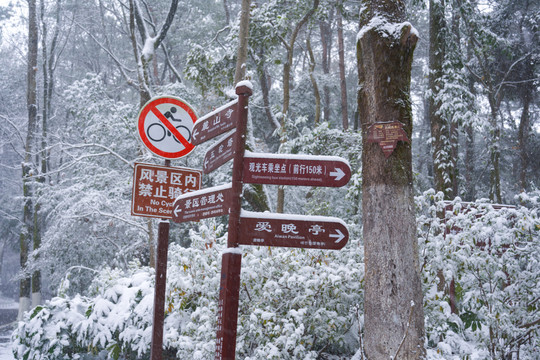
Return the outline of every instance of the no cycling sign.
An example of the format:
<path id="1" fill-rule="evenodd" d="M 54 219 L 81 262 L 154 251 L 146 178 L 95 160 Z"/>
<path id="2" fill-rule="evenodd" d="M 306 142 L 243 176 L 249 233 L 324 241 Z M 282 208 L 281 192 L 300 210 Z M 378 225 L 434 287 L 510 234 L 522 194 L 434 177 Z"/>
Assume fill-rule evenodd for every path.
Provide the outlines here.
<path id="1" fill-rule="evenodd" d="M 151 152 L 161 157 L 168 159 L 174 159 L 182 157 L 190 153 L 194 148 L 192 141 L 192 134 L 193 126 L 197 119 L 195 112 L 189 105 L 182 100 L 178 98 L 168 96 L 155 98 L 146 103 L 139 113 L 137 126 L 139 135 L 144 144 Z"/>

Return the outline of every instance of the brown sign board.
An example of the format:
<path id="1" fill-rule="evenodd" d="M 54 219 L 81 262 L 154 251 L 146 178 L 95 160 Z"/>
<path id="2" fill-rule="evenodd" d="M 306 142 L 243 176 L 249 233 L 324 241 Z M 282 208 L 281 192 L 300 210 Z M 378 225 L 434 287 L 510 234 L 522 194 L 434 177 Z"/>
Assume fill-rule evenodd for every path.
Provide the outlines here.
<path id="1" fill-rule="evenodd" d="M 172 218 L 173 202 L 180 195 L 200 189 L 202 174 L 200 170 L 176 167 L 169 167 L 151 164 L 135 163 L 134 167 L 131 214 L 137 216 L 164 218 L 168 219 Z"/>
<path id="2" fill-rule="evenodd" d="M 198 145 L 207 141 L 235 127 L 237 119 L 237 107 L 238 99 L 236 99 L 200 118 L 196 122 L 193 127 L 192 138 L 192 145 Z"/>
<path id="3" fill-rule="evenodd" d="M 174 201 L 172 221 L 179 223 L 190 221 L 196 221 L 201 219 L 219 216 L 228 214 L 230 206 L 232 186 L 230 183 L 223 185 L 204 189 L 180 196 Z"/>
<path id="4" fill-rule="evenodd" d="M 205 156 L 203 164 L 203 172 L 207 174 L 218 168 L 224 164 L 228 161 L 233 158 L 234 154 L 234 145 L 236 134 L 236 132 L 234 132 L 226 137 L 221 141 L 208 150 Z"/>
<path id="5" fill-rule="evenodd" d="M 240 235 L 238 241 L 239 244 L 248 245 L 324 249 L 339 250 L 345 246 L 348 241 L 349 235 L 346 225 L 341 219 L 333 217 L 312 216 L 308 216 L 285 214 L 261 213 L 242 211 L 240 219 Z"/>
<path id="6" fill-rule="evenodd" d="M 295 155 L 285 154 L 267 154 L 246 152 L 244 159 L 244 163 L 243 182 L 248 183 L 282 185 L 337 187 L 345 186 L 351 177 L 351 170 L 347 161 L 341 157 L 331 156 Z"/>
<path id="7" fill-rule="evenodd" d="M 242 256 L 241 252 L 237 252 L 238 248 L 229 248 L 222 256 L 222 264 L 220 284 L 218 310 L 215 360 L 234 359 L 236 343 L 236 339 L 238 311 L 241 265 Z"/>
<path id="8" fill-rule="evenodd" d="M 403 128 L 404 124 L 398 121 L 391 122 L 385 122 L 375 123 L 368 128 L 368 137 L 367 139 L 368 143 L 378 143 L 386 158 L 390 156 L 395 149 L 398 141 L 409 142 L 407 135 Z"/>

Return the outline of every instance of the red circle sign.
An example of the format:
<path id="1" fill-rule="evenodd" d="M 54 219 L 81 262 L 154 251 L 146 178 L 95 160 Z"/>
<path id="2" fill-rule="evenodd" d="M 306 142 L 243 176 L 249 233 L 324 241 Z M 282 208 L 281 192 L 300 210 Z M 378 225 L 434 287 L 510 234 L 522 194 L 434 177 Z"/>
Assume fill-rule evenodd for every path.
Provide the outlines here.
<path id="1" fill-rule="evenodd" d="M 163 158 L 174 159 L 182 157 L 190 153 L 195 148 L 191 141 L 193 126 L 197 119 L 197 117 L 193 109 L 181 99 L 172 97 L 158 97 L 151 100 L 144 105 L 139 114 L 137 126 L 139 135 L 144 144 L 151 152 Z"/>

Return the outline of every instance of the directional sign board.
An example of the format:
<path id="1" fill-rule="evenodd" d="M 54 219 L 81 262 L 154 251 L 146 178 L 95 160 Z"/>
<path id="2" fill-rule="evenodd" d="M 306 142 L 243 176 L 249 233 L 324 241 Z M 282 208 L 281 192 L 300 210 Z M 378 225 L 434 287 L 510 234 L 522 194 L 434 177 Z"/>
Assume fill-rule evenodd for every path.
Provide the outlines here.
<path id="1" fill-rule="evenodd" d="M 255 153 L 245 152 L 244 165 L 243 181 L 247 183 L 282 185 L 313 186 L 336 187 L 344 186 L 349 180 L 351 176 L 351 170 L 347 161 L 341 157 L 329 156 L 295 155 L 283 154 L 271 154 Z"/>
<path id="2" fill-rule="evenodd" d="M 162 166 L 150 164 L 135 163 L 132 194 L 132 206 L 131 211 L 132 215 L 148 217 L 165 218 L 172 218 L 173 201 L 180 195 L 200 189 L 201 184 L 202 172 L 194 169 Z"/>
<path id="3" fill-rule="evenodd" d="M 343 248 L 348 241 L 349 235 L 346 225 L 341 219 L 333 217 L 311 216 L 284 214 L 260 213 L 242 211 L 240 218 L 240 233 L 243 235 L 238 238 L 238 243 L 244 245 L 272 246 L 304 248 L 327 249 L 332 249 L 337 250 Z"/>
<path id="4" fill-rule="evenodd" d="M 208 150 L 205 156 L 203 164 L 203 172 L 207 174 L 218 168 L 224 164 L 228 161 L 233 158 L 234 154 L 234 145 L 236 133 L 234 132 L 226 137 L 221 141 Z"/>
<path id="5" fill-rule="evenodd" d="M 237 119 L 237 107 L 238 99 L 236 99 L 215 110 L 199 119 L 194 126 L 193 131 L 193 144 L 196 145 L 203 143 L 235 127 Z"/>
<path id="6" fill-rule="evenodd" d="M 194 145 L 192 141 L 192 133 L 197 117 L 193 109 L 186 103 L 180 99 L 172 97 L 159 97 L 151 100 L 141 109 L 138 119 L 138 132 L 141 139 L 147 148 L 155 154 L 161 157 L 169 159 L 173 159 L 182 157 L 188 154 L 194 149 Z"/>
<path id="7" fill-rule="evenodd" d="M 231 192 L 232 186 L 230 183 L 223 185 L 204 189 L 179 196 L 174 202 L 173 207 L 173 214 L 172 218 L 173 222 L 180 223 L 190 221 L 196 221 L 205 218 L 227 215 L 229 211 L 231 200 Z"/>

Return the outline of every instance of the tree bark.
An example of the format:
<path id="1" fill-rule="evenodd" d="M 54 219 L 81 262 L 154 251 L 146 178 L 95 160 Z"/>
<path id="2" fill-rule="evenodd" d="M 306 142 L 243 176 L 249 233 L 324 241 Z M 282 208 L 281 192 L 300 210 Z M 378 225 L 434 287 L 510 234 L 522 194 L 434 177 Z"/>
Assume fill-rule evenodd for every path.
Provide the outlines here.
<path id="1" fill-rule="evenodd" d="M 32 161 L 33 144 L 35 140 L 35 135 L 37 119 L 37 80 L 36 82 L 38 47 L 38 30 L 36 6 L 36 0 L 28 0 L 28 28 L 27 99 L 28 123 L 25 150 L 25 157 L 22 166 L 23 196 L 24 205 L 23 212 L 23 225 L 20 236 L 20 260 L 21 270 L 24 274 L 28 265 L 30 246 L 30 240 L 34 232 L 34 213 L 32 187 L 32 176 L 35 171 Z M 19 298 L 19 308 L 18 319 L 21 321 L 25 311 L 30 310 L 30 302 L 31 280 L 27 275 L 23 275 L 23 277 L 20 281 Z"/>
<path id="2" fill-rule="evenodd" d="M 245 79 L 246 73 L 247 59 L 248 49 L 249 27 L 250 15 L 250 8 L 251 0 L 243 0 L 242 5 L 240 22 L 239 35 L 239 43 L 237 53 L 237 59 L 235 72 L 234 81 L 235 86 L 241 81 Z"/>
<path id="3" fill-rule="evenodd" d="M 290 95 L 290 85 L 291 71 L 293 60 L 293 53 L 296 40 L 300 30 L 303 26 L 315 12 L 319 5 L 319 0 L 314 0 L 313 6 L 301 19 L 294 27 L 290 37 L 288 41 L 282 40 L 286 49 L 286 60 L 283 66 L 283 103 L 281 125 L 281 144 L 286 143 L 286 123 L 289 111 Z M 284 186 L 278 186 L 276 210 L 279 213 L 283 213 L 284 209 Z"/>
<path id="4" fill-rule="evenodd" d="M 393 153 L 386 159 L 378 144 L 364 142 L 362 160 L 363 190 L 363 234 L 365 254 L 365 350 L 367 358 L 371 360 L 398 358 L 403 359 L 420 359 L 425 357 L 423 301 L 421 285 L 416 231 L 411 144 L 407 142 L 399 142 Z M 411 25 L 404 22 L 405 9 L 404 2 L 395 0 L 364 0 L 361 16 L 361 31 L 358 36 L 357 51 L 359 84 L 358 101 L 363 139 L 368 139 L 368 128 L 376 122 L 401 121 L 410 140 L 412 133 L 412 112 L 410 102 L 410 83 L 412 56 L 418 38 Z M 385 28 L 371 26 L 369 22 L 373 17 L 385 18 Z M 392 33 L 387 32 L 390 27 L 394 29 Z"/>
<path id="5" fill-rule="evenodd" d="M 445 7 L 443 0 L 440 1 L 430 0 L 429 5 L 429 79 L 428 83 L 430 94 L 428 97 L 428 114 L 431 126 L 431 140 L 433 163 L 433 172 L 435 189 L 444 193 L 447 199 L 452 198 L 451 194 L 450 153 L 449 145 L 450 137 L 449 125 L 440 112 L 442 103 L 438 97 L 442 89 L 443 64 L 445 56 L 445 36 L 446 32 L 445 13 L 444 11 Z"/>
<path id="6" fill-rule="evenodd" d="M 476 190 L 474 178 L 475 162 L 475 133 L 473 124 L 468 123 L 465 128 L 466 132 L 465 163 L 465 201 L 474 201 L 476 196 Z M 475 94 L 475 83 L 473 75 L 469 73 L 468 82 L 468 89 L 471 94 Z M 472 59 L 472 46 L 471 41 L 468 41 L 467 48 L 467 63 Z"/>
<path id="7" fill-rule="evenodd" d="M 518 144 L 520 164 L 519 177 L 520 190 L 525 192 L 528 188 L 527 179 L 527 172 L 529 159 L 528 158 L 528 149 L 530 126 L 530 106 L 533 96 L 533 89 L 532 82 L 528 82 L 522 86 L 521 90 L 522 112 L 520 118 L 518 133 Z M 534 66 L 532 61 L 525 61 L 525 79 L 534 79 Z"/>
<path id="8" fill-rule="evenodd" d="M 344 45 L 343 32 L 342 9 L 342 1 L 340 0 L 338 3 L 337 16 L 337 23 L 338 45 L 339 68 L 340 80 L 341 102 L 341 106 L 342 124 L 343 130 L 348 130 L 349 126 L 348 115 L 348 109 L 347 90 L 346 81 L 345 66 Z"/>
<path id="9" fill-rule="evenodd" d="M 320 96 L 319 89 L 314 73 L 315 65 L 315 57 L 311 46 L 311 42 L 309 36 L 306 41 L 306 45 L 309 57 L 310 62 L 309 67 L 309 73 L 310 79 L 312 83 L 315 99 L 315 114 L 314 123 L 317 127 L 320 121 L 321 111 L 321 100 Z"/>
<path id="10" fill-rule="evenodd" d="M 326 78 L 323 84 L 323 117 L 324 121 L 330 121 L 330 114 L 331 110 L 330 103 L 330 88 L 328 84 L 329 79 L 330 75 L 331 61 L 332 37 L 332 29 L 331 25 L 333 21 L 333 13 L 334 9 L 332 7 L 329 17 L 328 22 L 322 21 L 319 23 L 320 29 L 322 48 L 322 59 L 321 63 L 323 72 Z"/>

